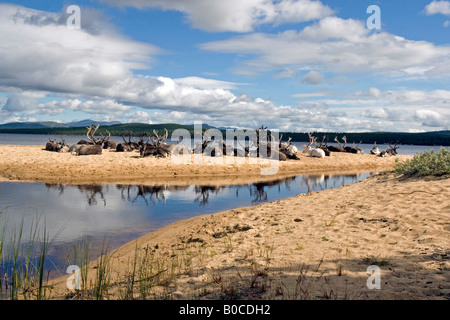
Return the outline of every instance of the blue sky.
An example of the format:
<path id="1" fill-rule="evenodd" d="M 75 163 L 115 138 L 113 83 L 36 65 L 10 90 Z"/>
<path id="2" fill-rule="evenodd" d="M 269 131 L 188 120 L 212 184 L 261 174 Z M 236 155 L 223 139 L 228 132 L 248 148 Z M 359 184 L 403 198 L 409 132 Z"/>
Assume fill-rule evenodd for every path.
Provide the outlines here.
<path id="1" fill-rule="evenodd" d="M 416 0 L 412 1 L 316 0 L 134 0 L 36 1 L 1 1 L 0 9 L 0 123 L 16 121 L 57 121 L 66 122 L 85 119 L 154 123 L 191 123 L 201 121 L 210 125 L 254 128 L 263 124 L 276 129 L 298 131 L 398 131 L 417 132 L 450 129 L 450 1 Z M 381 29 L 368 29 L 366 22 L 372 16 L 366 9 L 373 4 L 380 8 Z M 65 10 L 70 4 L 80 7 L 80 29 L 67 28 L 67 21 L 72 15 Z"/>

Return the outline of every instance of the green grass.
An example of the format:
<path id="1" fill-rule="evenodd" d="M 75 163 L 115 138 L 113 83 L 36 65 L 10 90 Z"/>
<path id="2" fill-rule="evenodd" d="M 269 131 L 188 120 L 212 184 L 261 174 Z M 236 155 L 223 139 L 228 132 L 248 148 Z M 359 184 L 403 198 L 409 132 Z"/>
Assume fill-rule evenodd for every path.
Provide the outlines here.
<path id="1" fill-rule="evenodd" d="M 402 175 L 405 177 L 413 177 L 436 176 L 442 176 L 450 173 L 450 150 L 446 149 L 442 147 L 437 153 L 433 150 L 423 152 L 423 153 L 415 155 L 413 159 L 408 160 L 395 166 L 395 173 Z"/>
<path id="2" fill-rule="evenodd" d="M 29 238 L 25 240 L 24 233 L 24 218 L 18 226 L 10 226 L 4 211 L 0 211 L 0 272 L 2 279 L 0 282 L 0 295 L 2 299 L 16 300 L 20 299 L 31 300 L 29 299 L 41 300 L 48 299 L 51 294 L 52 287 L 48 285 L 48 272 L 45 267 L 46 263 L 49 262 L 48 251 L 52 240 L 45 226 L 41 227 L 40 216 L 33 220 L 30 227 Z"/>

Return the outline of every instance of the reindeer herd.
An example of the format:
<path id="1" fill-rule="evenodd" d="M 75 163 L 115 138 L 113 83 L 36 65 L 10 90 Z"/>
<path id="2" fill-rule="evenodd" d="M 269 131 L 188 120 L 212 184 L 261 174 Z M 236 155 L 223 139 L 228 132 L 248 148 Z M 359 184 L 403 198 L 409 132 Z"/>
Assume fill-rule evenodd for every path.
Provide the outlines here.
<path id="1" fill-rule="evenodd" d="M 55 152 L 66 152 L 81 156 L 102 154 L 103 150 L 114 150 L 118 152 L 128 152 L 139 151 L 140 157 L 149 157 L 149 156 L 166 158 L 174 154 L 181 154 L 200 153 L 214 157 L 226 156 L 245 157 L 260 157 L 265 156 L 269 158 L 281 161 L 294 160 L 300 160 L 298 148 L 291 143 L 292 137 L 283 143 L 283 134 L 280 135 L 279 141 L 263 126 L 257 129 L 255 137 L 251 138 L 246 146 L 237 140 L 241 148 L 226 144 L 223 139 L 213 138 L 206 131 L 202 135 L 202 141 L 196 143 L 192 150 L 181 143 L 181 136 L 175 144 L 167 144 L 169 132 L 166 128 L 163 135 L 154 130 L 152 136 L 147 133 L 140 134 L 137 141 L 132 132 L 124 131 L 122 135 L 123 142 L 117 143 L 111 140 L 111 134 L 106 130 L 106 135 L 99 133 L 100 137 L 95 137 L 100 125 L 92 125 L 87 128 L 86 136 L 88 140 L 81 140 L 77 143 L 69 146 L 62 137 L 59 142 L 49 139 L 44 150 Z M 328 145 L 328 136 L 324 135 L 319 143 L 318 138 L 308 133 L 309 141 L 308 145 L 304 144 L 302 153 L 310 157 L 325 158 L 335 152 L 362 154 L 363 150 L 358 147 L 362 143 L 348 147 L 346 135 L 342 137 L 342 144 L 336 135 L 334 140 L 338 145 Z M 370 153 L 380 157 L 393 156 L 397 154 L 398 144 L 390 145 L 386 151 L 380 151 L 375 141 Z"/>

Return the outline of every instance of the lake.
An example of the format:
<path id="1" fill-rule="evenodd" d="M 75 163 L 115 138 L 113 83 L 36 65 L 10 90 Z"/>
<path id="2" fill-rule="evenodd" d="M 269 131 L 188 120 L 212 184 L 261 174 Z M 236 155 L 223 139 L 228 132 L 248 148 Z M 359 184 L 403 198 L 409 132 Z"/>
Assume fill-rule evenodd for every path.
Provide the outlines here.
<path id="1" fill-rule="evenodd" d="M 68 252 L 73 249 L 75 242 L 87 238 L 92 247 L 91 257 L 95 258 L 100 251 L 104 240 L 110 241 L 110 248 L 115 248 L 168 224 L 193 217 L 295 196 L 299 194 L 333 188 L 363 180 L 372 174 L 368 172 L 359 174 L 331 174 L 300 175 L 268 182 L 226 186 L 200 185 L 176 186 L 154 186 L 106 184 L 98 185 L 68 185 L 37 183 L 0 182 L 0 196 L 3 215 L 0 219 L 1 223 L 7 223 L 9 231 L 16 230 L 23 221 L 24 227 L 24 241 L 26 242 L 31 227 L 39 217 L 41 226 L 45 226 L 51 238 L 57 235 L 50 248 L 49 254 L 55 266 L 60 269 L 65 267 Z M 8 234 L 5 239 L 10 239 Z"/>

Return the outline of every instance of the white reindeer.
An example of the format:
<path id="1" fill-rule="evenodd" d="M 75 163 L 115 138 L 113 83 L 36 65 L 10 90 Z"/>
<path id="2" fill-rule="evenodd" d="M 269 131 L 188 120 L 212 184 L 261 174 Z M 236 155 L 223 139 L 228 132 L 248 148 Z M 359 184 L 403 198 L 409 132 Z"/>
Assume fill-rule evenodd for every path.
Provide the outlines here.
<path id="1" fill-rule="evenodd" d="M 324 158 L 325 156 L 325 151 L 319 148 L 312 148 L 311 146 L 314 142 L 316 145 L 316 138 L 311 135 L 311 133 L 308 133 L 309 139 L 310 140 L 308 145 L 303 145 L 304 150 L 303 151 L 304 153 L 309 154 L 310 157 Z"/>
<path id="2" fill-rule="evenodd" d="M 371 151 L 370 150 L 371 154 L 376 155 L 378 155 L 376 156 L 380 155 L 381 152 L 378 147 L 376 143 L 376 142 L 375 140 L 374 145 Z"/>
<path id="3" fill-rule="evenodd" d="M 292 153 L 294 153 L 298 152 L 298 150 L 296 146 L 292 144 L 291 143 L 292 138 L 290 136 L 287 142 L 281 142 L 283 135 L 284 134 L 281 134 L 280 139 L 280 149 L 284 149 Z"/>

